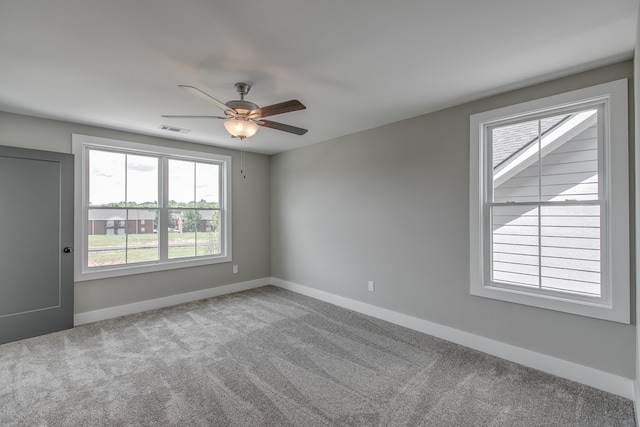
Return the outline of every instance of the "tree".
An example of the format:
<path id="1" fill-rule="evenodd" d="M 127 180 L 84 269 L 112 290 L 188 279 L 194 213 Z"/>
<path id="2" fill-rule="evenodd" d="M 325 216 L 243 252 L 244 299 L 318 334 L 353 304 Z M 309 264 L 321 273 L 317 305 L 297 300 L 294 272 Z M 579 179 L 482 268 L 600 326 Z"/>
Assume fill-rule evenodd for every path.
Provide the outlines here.
<path id="1" fill-rule="evenodd" d="M 183 231 L 188 232 L 193 232 L 197 231 L 201 220 L 201 217 L 198 211 L 194 210 L 184 210 L 183 213 Z"/>

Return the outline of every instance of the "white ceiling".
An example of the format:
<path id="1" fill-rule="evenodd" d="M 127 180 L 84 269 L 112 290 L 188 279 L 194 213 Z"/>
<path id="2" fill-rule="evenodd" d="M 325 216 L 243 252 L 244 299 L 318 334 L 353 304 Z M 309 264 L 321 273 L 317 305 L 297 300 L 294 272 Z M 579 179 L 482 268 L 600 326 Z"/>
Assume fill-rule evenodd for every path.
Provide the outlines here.
<path id="1" fill-rule="evenodd" d="M 245 142 L 247 150 L 271 154 L 365 130 L 525 85 L 627 59 L 633 54 L 639 0 L 356 0 L 238 0 L 234 1 L 184 0 L 0 0 L 0 110 L 222 146 L 238 148 L 239 140 L 230 138 L 219 120 L 162 119 L 161 114 L 218 115 L 216 107 L 178 88 L 178 84 L 193 85 L 224 102 L 237 98 L 233 83 L 241 81 L 253 84 L 246 99 L 264 106 L 296 98 L 305 104 L 308 110 L 283 114 L 269 119 L 309 129 L 307 135 L 299 136 L 264 128 Z M 190 134 L 178 135 L 158 129 L 163 124 L 191 129 Z"/>

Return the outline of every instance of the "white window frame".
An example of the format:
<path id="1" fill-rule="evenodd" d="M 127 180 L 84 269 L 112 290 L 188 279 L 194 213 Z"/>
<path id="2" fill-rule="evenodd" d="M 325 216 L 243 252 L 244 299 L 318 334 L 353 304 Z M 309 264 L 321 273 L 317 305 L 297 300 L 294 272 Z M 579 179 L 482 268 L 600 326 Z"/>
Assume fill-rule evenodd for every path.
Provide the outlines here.
<path id="1" fill-rule="evenodd" d="M 629 198 L 628 143 L 627 78 L 528 102 L 471 115 L 470 120 L 470 291 L 472 295 L 629 324 L 630 320 L 630 250 L 629 231 L 630 215 Z M 489 169 L 492 165 L 487 156 L 488 151 L 486 133 L 488 127 L 522 118 L 533 119 L 558 108 L 570 108 L 585 103 L 604 105 L 603 124 L 604 145 L 599 153 L 604 170 L 602 174 L 604 198 L 601 231 L 602 272 L 601 297 L 586 298 L 563 292 L 539 292 L 520 288 L 494 284 L 487 280 L 490 258 L 487 202 Z"/>
<path id="2" fill-rule="evenodd" d="M 75 156 L 75 198 L 74 207 L 75 222 L 74 281 L 83 281 L 198 266 L 228 262 L 232 261 L 232 243 L 231 232 L 232 228 L 231 197 L 232 157 L 224 155 L 137 143 L 77 134 L 72 134 L 72 149 Z M 100 267 L 88 267 L 88 215 L 87 217 L 89 195 L 87 183 L 88 177 L 86 163 L 88 149 L 100 149 L 194 161 L 214 162 L 220 165 L 221 169 L 220 195 L 221 251 L 220 255 L 201 256 L 189 258 L 167 259 L 150 262 Z M 158 227 L 159 246 L 168 240 L 167 227 Z M 166 179 L 159 175 L 159 192 L 166 196 Z"/>

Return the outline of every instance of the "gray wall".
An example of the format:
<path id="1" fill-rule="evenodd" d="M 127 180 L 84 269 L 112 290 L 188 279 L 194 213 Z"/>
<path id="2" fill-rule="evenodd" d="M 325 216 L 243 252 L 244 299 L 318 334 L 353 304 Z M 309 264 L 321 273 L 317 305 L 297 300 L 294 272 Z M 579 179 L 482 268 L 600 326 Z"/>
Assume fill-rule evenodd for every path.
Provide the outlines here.
<path id="1" fill-rule="evenodd" d="M 615 65 L 533 86 L 404 121 L 273 156 L 271 166 L 271 275 L 275 277 L 374 305 L 629 378 L 635 378 L 635 326 L 616 323 L 472 296 L 469 292 L 469 115 L 476 113 L 613 80 L 632 76 L 632 62 Z M 376 281 L 375 293 L 367 292 L 367 280 Z"/>
<path id="2" fill-rule="evenodd" d="M 0 145 L 4 145 L 67 153 L 71 153 L 71 134 L 76 133 L 148 144 L 224 154 L 233 156 L 233 182 L 232 192 L 233 214 L 233 262 L 130 276 L 75 283 L 75 312 L 79 313 L 152 299 L 261 278 L 270 277 L 269 185 L 270 161 L 269 156 L 247 153 L 247 179 L 241 179 L 239 171 L 239 151 L 105 129 L 0 112 Z M 239 274 L 232 274 L 232 267 L 236 263 L 239 267 Z"/>

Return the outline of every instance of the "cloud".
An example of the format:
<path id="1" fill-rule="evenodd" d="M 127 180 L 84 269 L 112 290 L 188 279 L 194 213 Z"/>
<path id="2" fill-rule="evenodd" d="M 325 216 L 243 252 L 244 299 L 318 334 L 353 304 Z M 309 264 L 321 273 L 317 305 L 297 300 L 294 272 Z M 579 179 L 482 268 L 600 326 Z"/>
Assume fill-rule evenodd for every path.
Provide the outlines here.
<path id="1" fill-rule="evenodd" d="M 130 160 L 127 164 L 127 168 L 130 170 L 140 171 L 141 172 L 145 172 L 156 171 L 157 169 L 157 165 L 146 163 L 139 163 L 131 161 Z"/>

